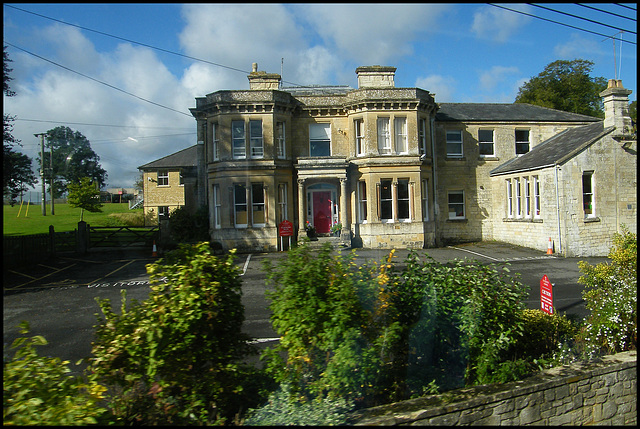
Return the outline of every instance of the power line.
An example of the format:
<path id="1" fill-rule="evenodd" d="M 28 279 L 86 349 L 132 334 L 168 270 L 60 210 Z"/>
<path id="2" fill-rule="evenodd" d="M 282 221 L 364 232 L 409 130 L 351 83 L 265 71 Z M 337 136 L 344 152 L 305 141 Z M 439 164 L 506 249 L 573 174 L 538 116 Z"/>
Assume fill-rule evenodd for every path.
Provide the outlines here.
<path id="1" fill-rule="evenodd" d="M 556 10 L 543 6 L 535 4 L 529 3 L 529 5 L 536 7 L 556 13 L 568 16 L 579 19 L 599 25 L 626 32 L 634 34 L 638 34 L 636 32 L 628 30 L 618 27 L 606 24 L 593 20 L 575 15 L 560 11 Z"/>
<path id="2" fill-rule="evenodd" d="M 50 123 L 68 125 L 74 125 L 97 126 L 101 127 L 124 128 L 149 129 L 156 129 L 179 130 L 186 130 L 192 128 L 164 127 L 150 127 L 146 126 L 124 125 L 105 124 L 85 123 L 63 121 L 41 120 L 37 119 L 15 118 L 16 121 L 36 122 L 43 123 Z"/>
<path id="3" fill-rule="evenodd" d="M 637 22 L 637 20 L 623 15 L 621 15 L 608 11 L 594 7 L 588 5 L 576 3 L 576 5 L 597 11 L 621 18 Z"/>
<path id="4" fill-rule="evenodd" d="M 608 38 L 612 37 L 606 34 L 600 33 L 566 24 L 556 21 L 544 18 L 531 14 L 513 9 L 508 8 L 500 5 L 494 4 L 489 3 L 489 5 L 496 7 L 535 18 L 549 22 L 557 24 L 571 28 L 582 31 L 601 36 Z M 630 43 L 636 46 L 637 42 L 631 42 L 633 41 L 621 40 L 626 43 Z"/>
<path id="5" fill-rule="evenodd" d="M 614 3 L 615 5 L 625 8 L 635 11 L 637 11 L 637 9 L 623 4 L 615 3 Z"/>
<path id="6" fill-rule="evenodd" d="M 162 108 L 167 109 L 180 114 L 190 117 L 192 117 L 192 115 L 183 112 L 160 104 L 136 95 L 119 88 L 112 85 L 89 76 L 74 70 L 48 59 L 26 50 L 6 41 L 2 42 L 7 45 L 11 46 L 37 58 L 50 63 L 71 72 L 101 84 L 138 99 Z"/>
<path id="7" fill-rule="evenodd" d="M 8 7 L 46 19 L 50 20 L 91 32 L 135 44 L 163 52 L 200 62 L 228 69 L 234 71 L 240 72 L 246 74 L 250 74 L 247 71 L 201 59 L 183 54 L 140 42 L 107 33 L 78 25 L 69 23 L 50 17 L 23 9 L 13 6 L 7 4 Z M 297 86 L 304 86 L 299 84 L 283 80 L 282 82 L 288 83 Z"/>

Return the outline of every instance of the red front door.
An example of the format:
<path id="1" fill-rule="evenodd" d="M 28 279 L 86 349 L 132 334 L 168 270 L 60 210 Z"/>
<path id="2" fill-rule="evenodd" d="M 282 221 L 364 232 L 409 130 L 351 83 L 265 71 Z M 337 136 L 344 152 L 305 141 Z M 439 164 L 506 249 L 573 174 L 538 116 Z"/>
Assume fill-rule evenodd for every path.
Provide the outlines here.
<path id="1" fill-rule="evenodd" d="M 331 225 L 331 192 L 313 192 L 313 222 L 317 233 L 329 233 Z"/>

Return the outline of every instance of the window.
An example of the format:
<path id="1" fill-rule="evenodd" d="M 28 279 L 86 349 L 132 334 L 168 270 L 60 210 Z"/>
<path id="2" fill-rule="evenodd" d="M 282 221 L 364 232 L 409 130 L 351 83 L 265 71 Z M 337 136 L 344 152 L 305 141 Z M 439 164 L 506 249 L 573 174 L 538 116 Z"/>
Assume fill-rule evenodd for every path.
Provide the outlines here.
<path id="1" fill-rule="evenodd" d="M 359 119 L 354 121 L 355 136 L 356 142 L 355 140 L 356 146 L 356 155 L 364 155 L 364 124 L 363 120 Z"/>
<path id="2" fill-rule="evenodd" d="M 389 125 L 390 127 L 389 118 L 378 118 L 377 123 L 377 128 L 378 146 L 379 154 L 383 155 L 387 155 L 391 154 L 391 143 Z"/>
<path id="3" fill-rule="evenodd" d="M 525 218 L 530 218 L 531 216 L 531 200 L 530 185 L 530 181 L 528 177 L 523 178 L 524 196 L 524 214 Z"/>
<path id="4" fill-rule="evenodd" d="M 213 184 L 213 222 L 214 228 L 219 229 L 221 226 L 221 200 L 220 189 L 218 184 Z"/>
<path id="5" fill-rule="evenodd" d="M 516 150 L 516 155 L 522 155 L 530 151 L 530 147 L 529 134 L 529 130 L 515 130 Z"/>
<path id="6" fill-rule="evenodd" d="M 310 139 L 310 156 L 313 157 L 331 156 L 330 124 L 326 124 L 311 124 L 309 129 Z"/>
<path id="7" fill-rule="evenodd" d="M 521 196 L 520 179 L 518 178 L 514 178 L 515 198 L 516 217 L 518 217 L 518 218 L 522 217 L 522 211 Z"/>
<path id="8" fill-rule="evenodd" d="M 249 120 L 250 140 L 250 148 L 251 158 L 263 158 L 264 154 L 263 139 L 262 124 L 262 120 Z"/>
<path id="9" fill-rule="evenodd" d="M 428 193 L 429 186 L 428 179 L 424 179 L 422 182 L 422 187 L 421 191 L 422 195 L 422 205 L 423 221 L 429 221 L 429 210 L 428 199 L 429 191 Z"/>
<path id="10" fill-rule="evenodd" d="M 234 224 L 236 228 L 246 228 L 248 224 L 248 220 L 247 199 L 247 190 L 245 184 L 234 184 Z"/>
<path id="11" fill-rule="evenodd" d="M 426 143 L 427 145 L 426 136 L 426 119 L 420 119 L 419 122 L 419 151 L 421 155 L 426 154 L 427 154 L 427 148 Z"/>
<path id="12" fill-rule="evenodd" d="M 278 202 L 279 214 L 278 223 L 280 223 L 288 218 L 287 205 L 287 183 L 282 183 L 278 185 Z"/>
<path id="13" fill-rule="evenodd" d="M 179 184 L 180 186 L 184 186 L 184 178 L 183 173 L 181 170 L 179 173 Z"/>
<path id="14" fill-rule="evenodd" d="M 169 174 L 167 170 L 159 170 L 157 173 L 157 185 L 160 186 L 168 186 L 169 184 Z"/>
<path id="15" fill-rule="evenodd" d="M 394 121 L 395 143 L 396 151 L 397 154 L 403 154 L 408 153 L 407 138 L 407 129 L 406 118 L 395 118 Z"/>
<path id="16" fill-rule="evenodd" d="M 595 216 L 594 196 L 593 189 L 593 172 L 583 172 L 582 180 L 583 200 L 584 218 L 594 218 Z"/>
<path id="17" fill-rule="evenodd" d="M 446 148 L 448 157 L 463 157 L 463 149 L 462 130 L 447 130 L 446 133 Z"/>
<path id="18" fill-rule="evenodd" d="M 357 190 L 358 192 L 358 215 L 359 223 L 367 223 L 367 200 L 366 181 L 359 181 Z"/>
<path id="19" fill-rule="evenodd" d="M 380 219 L 383 221 L 393 221 L 393 205 L 392 184 L 392 180 L 382 180 L 380 183 Z"/>
<path id="20" fill-rule="evenodd" d="M 169 207 L 167 206 L 160 206 L 159 205 L 158 210 L 159 221 L 168 219 L 169 213 Z"/>
<path id="21" fill-rule="evenodd" d="M 495 156 L 494 149 L 494 130 L 479 130 L 478 132 L 479 152 L 479 156 L 483 157 Z"/>
<path id="22" fill-rule="evenodd" d="M 464 191 L 449 191 L 448 195 L 449 219 L 465 219 L 464 195 Z"/>
<path id="23" fill-rule="evenodd" d="M 539 176 L 533 176 L 533 203 L 534 201 L 533 208 L 534 218 L 538 218 L 541 216 L 540 193 L 540 183 L 538 177 Z"/>
<path id="24" fill-rule="evenodd" d="M 276 153 L 278 158 L 285 158 L 286 154 L 285 147 L 286 138 L 285 140 L 285 122 L 277 122 L 276 127 Z"/>
<path id="25" fill-rule="evenodd" d="M 244 121 L 232 121 L 232 143 L 233 159 L 245 159 L 246 157 L 245 125 Z"/>
<path id="26" fill-rule="evenodd" d="M 219 128 L 216 122 L 211 124 L 212 128 L 212 152 L 210 156 L 212 156 L 212 160 L 215 161 L 219 160 Z"/>
<path id="27" fill-rule="evenodd" d="M 513 208 L 513 196 L 512 192 L 511 179 L 506 179 L 507 202 L 507 217 L 512 218 L 514 213 Z"/>
<path id="28" fill-rule="evenodd" d="M 410 221 L 410 200 L 409 181 L 406 179 L 399 179 L 397 186 L 397 218 L 402 221 Z"/>
<path id="29" fill-rule="evenodd" d="M 252 208 L 252 226 L 263 226 L 266 224 L 265 201 L 264 189 L 263 184 L 251 184 Z"/>

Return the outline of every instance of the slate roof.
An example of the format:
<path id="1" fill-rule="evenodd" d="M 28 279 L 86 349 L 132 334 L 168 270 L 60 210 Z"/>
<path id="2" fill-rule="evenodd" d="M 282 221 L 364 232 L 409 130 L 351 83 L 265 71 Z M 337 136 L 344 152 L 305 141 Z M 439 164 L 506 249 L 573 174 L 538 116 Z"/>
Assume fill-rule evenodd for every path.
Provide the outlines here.
<path id="1" fill-rule="evenodd" d="M 182 150 L 138 167 L 138 169 L 146 171 L 150 170 L 165 169 L 197 167 L 197 145 L 195 145 Z"/>
<path id="2" fill-rule="evenodd" d="M 601 121 L 601 119 L 579 114 L 571 113 L 524 103 L 499 104 L 493 103 L 438 103 L 439 109 L 436 114 L 436 121 L 514 121 L 525 122 L 529 121 L 538 122 L 594 122 Z"/>
<path id="3" fill-rule="evenodd" d="M 616 127 L 609 127 L 605 129 L 602 121 L 596 123 L 584 126 L 568 129 L 541 143 L 525 154 L 510 160 L 489 172 L 493 176 L 518 172 L 534 170 L 556 165 L 562 164 L 577 154 L 596 141 L 613 131 Z"/>

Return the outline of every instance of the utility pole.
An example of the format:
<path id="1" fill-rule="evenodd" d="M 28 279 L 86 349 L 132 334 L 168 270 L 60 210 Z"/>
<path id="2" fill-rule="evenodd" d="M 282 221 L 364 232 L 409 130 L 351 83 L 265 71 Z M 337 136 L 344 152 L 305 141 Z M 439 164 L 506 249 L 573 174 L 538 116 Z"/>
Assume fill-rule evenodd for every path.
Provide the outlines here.
<path id="1" fill-rule="evenodd" d="M 46 195 L 45 191 L 46 191 L 44 167 L 44 139 L 45 133 L 41 133 L 39 134 L 34 134 L 35 137 L 40 137 L 41 153 L 41 167 L 40 172 L 42 187 L 42 201 L 41 205 L 42 209 L 42 215 L 46 217 Z"/>
<path id="2" fill-rule="evenodd" d="M 50 141 L 50 180 L 51 202 L 51 215 L 55 215 L 54 208 L 54 199 L 55 201 L 54 192 L 54 181 L 53 160 L 53 142 Z"/>

